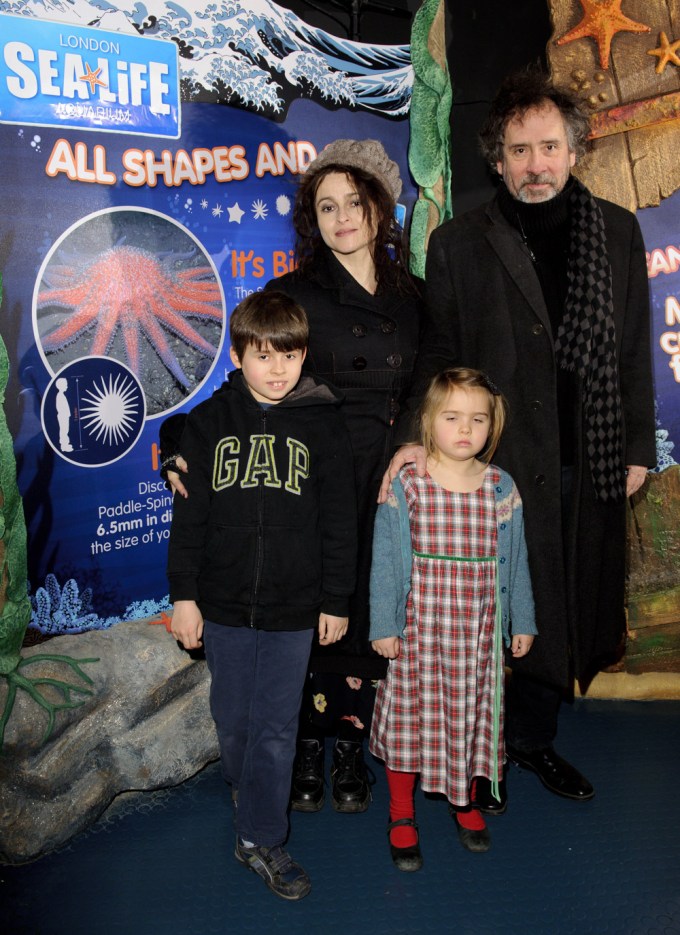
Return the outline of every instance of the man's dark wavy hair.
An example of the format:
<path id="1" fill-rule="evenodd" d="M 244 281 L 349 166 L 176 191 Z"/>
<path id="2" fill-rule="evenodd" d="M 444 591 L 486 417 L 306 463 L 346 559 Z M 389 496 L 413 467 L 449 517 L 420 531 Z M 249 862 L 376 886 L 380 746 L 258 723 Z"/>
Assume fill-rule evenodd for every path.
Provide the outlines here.
<path id="1" fill-rule="evenodd" d="M 503 157 L 503 144 L 507 123 L 516 118 L 523 118 L 528 111 L 538 109 L 550 102 L 556 106 L 564 120 L 569 148 L 578 158 L 586 152 L 589 129 L 589 120 L 576 97 L 554 86 L 550 77 L 541 66 L 531 65 L 509 75 L 502 84 L 491 104 L 488 116 L 479 134 L 481 153 L 494 170 Z"/>

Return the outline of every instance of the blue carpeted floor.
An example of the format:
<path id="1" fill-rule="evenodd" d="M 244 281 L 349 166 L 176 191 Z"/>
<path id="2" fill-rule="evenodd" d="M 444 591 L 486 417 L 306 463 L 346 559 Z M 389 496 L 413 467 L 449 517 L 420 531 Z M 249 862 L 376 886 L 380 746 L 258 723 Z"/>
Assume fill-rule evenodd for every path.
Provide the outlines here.
<path id="1" fill-rule="evenodd" d="M 300 903 L 287 903 L 274 897 L 257 877 L 234 860 L 230 802 L 216 764 L 177 789 L 136 797 L 58 852 L 23 867 L 0 867 L 2 931 L 11 935 L 234 935 L 276 932 L 307 935 L 420 933 L 570 935 L 674 935 L 680 931 L 680 703 L 580 701 L 562 710 L 558 750 L 583 770 L 597 788 L 595 800 L 575 804 L 546 792 L 534 775 L 511 768 L 509 779 L 510 804 L 506 815 L 489 820 L 493 842 L 488 854 L 468 854 L 459 844 L 444 802 L 416 795 L 425 867 L 417 874 L 401 874 L 392 867 L 386 841 L 387 791 L 379 764 L 372 808 L 363 815 L 337 815 L 328 802 L 320 814 L 293 814 L 290 850 L 312 876 L 312 894 Z"/>

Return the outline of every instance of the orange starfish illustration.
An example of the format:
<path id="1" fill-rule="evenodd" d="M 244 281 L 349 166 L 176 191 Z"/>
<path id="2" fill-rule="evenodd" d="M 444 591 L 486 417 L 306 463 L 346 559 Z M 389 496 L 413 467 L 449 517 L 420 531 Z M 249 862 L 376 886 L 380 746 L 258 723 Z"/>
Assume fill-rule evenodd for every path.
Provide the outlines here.
<path id="1" fill-rule="evenodd" d="M 571 30 L 555 41 L 559 46 L 581 38 L 589 37 L 594 38 L 598 46 L 601 69 L 607 70 L 609 66 L 609 59 L 612 40 L 615 34 L 622 31 L 640 33 L 650 31 L 650 27 L 632 20 L 622 13 L 621 8 L 622 0 L 580 0 L 584 13 L 582 20 Z"/>
<path id="2" fill-rule="evenodd" d="M 98 78 L 101 71 L 101 67 L 93 72 L 88 63 L 85 63 L 86 73 L 78 79 L 89 83 L 90 87 L 90 93 L 94 95 L 95 86 L 98 85 L 102 87 L 107 87 L 106 83 Z"/>
<path id="3" fill-rule="evenodd" d="M 677 54 L 677 50 L 680 46 L 680 39 L 670 43 L 664 31 L 660 31 L 660 46 L 655 49 L 651 49 L 647 50 L 647 54 L 657 56 L 659 60 L 656 65 L 655 70 L 657 74 L 661 74 L 669 62 L 671 62 L 680 67 L 680 59 Z"/>

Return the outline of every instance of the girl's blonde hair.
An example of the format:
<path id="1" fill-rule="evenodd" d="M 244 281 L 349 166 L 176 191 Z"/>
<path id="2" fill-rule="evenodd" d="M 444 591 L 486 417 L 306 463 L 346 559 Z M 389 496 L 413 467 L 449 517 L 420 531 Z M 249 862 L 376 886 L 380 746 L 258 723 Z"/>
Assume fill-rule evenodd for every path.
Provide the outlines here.
<path id="1" fill-rule="evenodd" d="M 443 408 L 452 390 L 457 389 L 463 390 L 480 389 L 487 391 L 489 399 L 490 428 L 486 446 L 477 457 L 488 464 L 496 450 L 507 418 L 507 403 L 498 389 L 482 371 L 470 368 L 459 367 L 446 369 L 432 378 L 422 401 L 419 414 L 419 427 L 421 443 L 430 457 L 436 455 L 437 451 L 434 441 L 433 426 L 436 416 Z"/>

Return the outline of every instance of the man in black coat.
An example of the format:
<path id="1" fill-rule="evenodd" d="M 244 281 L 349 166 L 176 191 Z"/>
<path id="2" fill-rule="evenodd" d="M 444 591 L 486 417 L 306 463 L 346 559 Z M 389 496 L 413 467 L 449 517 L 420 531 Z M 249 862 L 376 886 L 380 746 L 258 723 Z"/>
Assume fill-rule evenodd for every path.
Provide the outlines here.
<path id="1" fill-rule="evenodd" d="M 655 429 L 650 352 L 649 300 L 644 245 L 634 214 L 593 196 L 570 172 L 585 147 L 589 123 L 574 99 L 553 87 L 545 73 L 530 68 L 507 79 L 494 100 L 481 137 L 483 153 L 503 180 L 493 201 L 441 226 L 429 241 L 426 281 L 432 327 L 421 348 L 414 382 L 416 398 L 431 375 L 451 365 L 483 368 L 508 399 L 510 419 L 494 461 L 513 475 L 522 497 L 539 635 L 527 659 L 514 661 L 506 715 L 507 752 L 511 761 L 536 773 L 548 790 L 580 802 L 595 795 L 591 783 L 552 749 L 560 702 L 575 676 L 583 686 L 620 651 L 624 634 L 625 499 L 637 491 L 655 460 Z M 504 786 L 500 803 L 491 798 L 488 781 L 477 781 L 478 807 L 487 812 L 503 812 L 506 802 Z M 391 464 L 391 477 L 405 461 L 422 459 L 417 447 L 402 448 Z M 413 424 L 401 423 L 401 439 L 413 438 Z"/>

